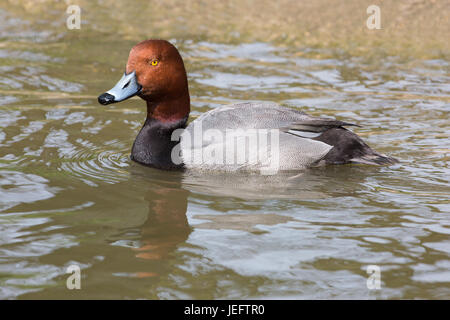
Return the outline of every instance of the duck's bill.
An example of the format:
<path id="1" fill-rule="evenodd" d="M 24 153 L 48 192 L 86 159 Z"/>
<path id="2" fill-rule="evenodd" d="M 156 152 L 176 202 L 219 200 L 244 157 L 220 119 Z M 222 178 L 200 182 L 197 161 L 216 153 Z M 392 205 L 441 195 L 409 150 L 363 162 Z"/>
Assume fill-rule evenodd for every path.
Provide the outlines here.
<path id="1" fill-rule="evenodd" d="M 124 73 L 124 74 L 114 87 L 105 93 L 101 94 L 98 98 L 98 102 L 103 105 L 107 105 L 113 103 L 122 101 L 132 97 L 136 95 L 141 91 L 142 87 L 138 83 L 136 78 L 135 71 L 128 74 Z"/>

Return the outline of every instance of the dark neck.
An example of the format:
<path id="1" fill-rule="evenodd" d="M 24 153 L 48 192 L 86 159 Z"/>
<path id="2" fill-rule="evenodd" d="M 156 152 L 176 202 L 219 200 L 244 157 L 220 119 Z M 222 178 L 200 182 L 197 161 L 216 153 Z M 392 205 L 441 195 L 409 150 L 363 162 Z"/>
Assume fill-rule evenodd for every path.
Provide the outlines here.
<path id="1" fill-rule="evenodd" d="M 172 149 L 180 142 L 171 140 L 173 131 L 181 128 L 185 128 L 189 113 L 189 95 L 186 99 L 177 99 L 172 101 L 159 103 L 153 103 L 147 102 L 147 117 L 145 122 L 134 142 L 131 154 L 131 159 L 139 163 L 161 169 L 171 170 L 183 168 L 183 164 L 174 163 L 172 159 Z"/>
<path id="2" fill-rule="evenodd" d="M 173 131 L 180 128 L 185 128 L 187 117 L 183 119 L 169 123 L 165 123 L 153 118 L 147 118 L 144 124 L 135 140 L 132 148 L 131 157 L 132 160 L 142 164 L 162 169 L 171 170 L 183 168 L 183 164 L 177 164 L 172 161 L 172 149 L 180 142 L 171 140 Z"/>

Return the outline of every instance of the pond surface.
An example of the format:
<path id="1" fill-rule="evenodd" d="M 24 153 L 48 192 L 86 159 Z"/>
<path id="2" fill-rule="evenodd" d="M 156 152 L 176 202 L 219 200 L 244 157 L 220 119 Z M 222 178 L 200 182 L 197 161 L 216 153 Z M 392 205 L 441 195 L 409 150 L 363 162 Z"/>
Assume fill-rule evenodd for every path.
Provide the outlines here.
<path id="1" fill-rule="evenodd" d="M 60 20 L 51 22 L 52 11 L 36 20 L 29 18 L 25 12 L 3 3 L 0 9 L 0 202 L 0 299 L 138 299 L 240 299 L 244 298 L 325 299 L 450 298 L 450 204 L 449 169 L 450 65 L 446 58 L 403 58 L 396 56 L 353 56 L 339 50 L 291 47 L 268 42 L 235 40 L 222 43 L 208 38 L 180 36 L 168 39 L 179 48 L 185 61 L 190 84 L 193 117 L 224 104 L 245 101 L 271 101 L 297 107 L 313 115 L 325 115 L 360 124 L 355 131 L 377 150 L 398 158 L 401 163 L 387 167 L 357 165 L 333 166 L 308 170 L 295 176 L 281 174 L 274 176 L 204 174 L 160 171 L 131 162 L 129 156 L 132 143 L 145 118 L 145 105 L 139 98 L 105 107 L 97 104 L 97 96 L 114 85 L 123 72 L 129 50 L 138 39 L 94 29 L 67 30 Z M 66 289 L 67 269 L 71 264 L 81 267 L 81 290 Z M 372 264 L 381 269 L 381 290 L 369 290 L 367 268 Z M 118 15 L 117 20 L 125 21 L 127 16 Z M 139 19 L 129 23 L 136 28 Z"/>

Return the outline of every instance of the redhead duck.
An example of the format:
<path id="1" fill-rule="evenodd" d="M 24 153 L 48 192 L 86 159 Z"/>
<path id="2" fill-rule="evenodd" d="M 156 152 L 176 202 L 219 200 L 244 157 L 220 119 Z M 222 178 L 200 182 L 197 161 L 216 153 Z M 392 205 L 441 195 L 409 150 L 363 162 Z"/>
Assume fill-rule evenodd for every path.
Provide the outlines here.
<path id="1" fill-rule="evenodd" d="M 276 165 L 276 170 L 296 170 L 319 165 L 332 164 L 360 163 L 378 165 L 395 163 L 397 160 L 374 151 L 353 132 L 345 128 L 354 124 L 333 119 L 310 116 L 296 109 L 281 106 L 274 103 L 242 103 L 223 106 L 205 113 L 187 125 L 190 108 L 190 100 L 187 77 L 183 61 L 176 47 L 164 40 L 146 40 L 135 45 L 130 52 L 124 75 L 112 89 L 97 97 L 100 104 L 105 105 L 122 101 L 136 95 L 147 102 L 147 117 L 132 147 L 131 159 L 142 164 L 162 169 L 206 169 L 231 171 L 242 170 L 259 170 Z M 201 134 L 200 143 L 196 137 L 196 129 L 204 133 L 209 132 L 208 138 Z M 202 153 L 207 152 L 211 157 L 201 157 Z M 231 138 L 223 137 L 231 131 Z M 253 132 L 258 139 L 250 139 Z M 265 152 L 270 155 L 264 158 L 261 154 Z M 247 154 L 239 158 L 239 152 Z M 229 154 L 224 156 L 223 150 Z"/>

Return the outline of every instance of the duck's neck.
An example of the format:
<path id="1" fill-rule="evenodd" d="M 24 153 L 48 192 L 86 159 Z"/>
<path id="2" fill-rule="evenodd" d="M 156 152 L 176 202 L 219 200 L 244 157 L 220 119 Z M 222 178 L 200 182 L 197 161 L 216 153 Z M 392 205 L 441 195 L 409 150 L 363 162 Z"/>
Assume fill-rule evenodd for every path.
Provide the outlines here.
<path id="1" fill-rule="evenodd" d="M 172 141 L 171 137 L 174 130 L 184 128 L 188 119 L 190 108 L 189 94 L 170 100 L 165 100 L 161 102 L 151 102 L 147 101 L 147 117 L 145 122 L 134 142 L 132 149 L 131 156 L 132 160 L 145 165 L 167 170 L 180 169 L 184 165 L 173 161 L 172 156 L 172 150 L 178 143 L 178 141 Z"/>

